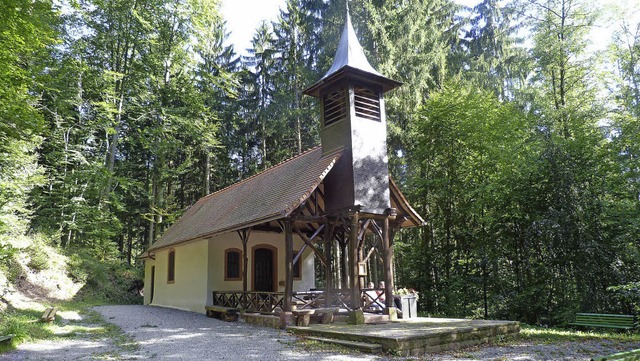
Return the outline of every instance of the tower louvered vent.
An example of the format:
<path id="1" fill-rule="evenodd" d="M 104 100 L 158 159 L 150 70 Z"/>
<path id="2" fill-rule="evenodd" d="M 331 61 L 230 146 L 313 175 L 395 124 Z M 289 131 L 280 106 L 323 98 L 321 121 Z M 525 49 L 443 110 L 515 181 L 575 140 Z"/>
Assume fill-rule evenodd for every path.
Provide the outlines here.
<path id="1" fill-rule="evenodd" d="M 355 113 L 357 117 L 380 121 L 380 104 L 378 94 L 369 89 L 361 87 L 355 87 L 354 91 L 355 95 Z"/>
<path id="2" fill-rule="evenodd" d="M 324 106 L 324 125 L 326 126 L 336 122 L 346 117 L 347 116 L 346 97 L 346 93 L 344 89 L 343 90 L 339 90 L 329 94 L 325 95 L 323 100 Z"/>

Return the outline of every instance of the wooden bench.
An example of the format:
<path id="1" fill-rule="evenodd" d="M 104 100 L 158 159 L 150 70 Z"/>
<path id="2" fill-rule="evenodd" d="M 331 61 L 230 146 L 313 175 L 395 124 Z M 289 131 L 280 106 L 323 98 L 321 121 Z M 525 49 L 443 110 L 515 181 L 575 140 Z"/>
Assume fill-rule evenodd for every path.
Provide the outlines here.
<path id="1" fill-rule="evenodd" d="M 580 326 L 625 329 L 633 329 L 635 326 L 635 316 L 631 315 L 596 314 L 590 313 L 577 313 L 575 322 L 570 323 L 570 325 Z"/>
<path id="2" fill-rule="evenodd" d="M 236 308 L 225 307 L 221 306 L 205 306 L 207 318 L 208 317 L 216 318 L 228 322 L 232 322 L 237 321 L 239 316 L 240 310 Z"/>
<path id="3" fill-rule="evenodd" d="M 9 335 L 1 336 L 0 337 L 0 344 L 8 343 L 12 342 L 10 341 L 16 336 L 12 334 L 7 334 Z"/>
<path id="4" fill-rule="evenodd" d="M 331 307 L 332 308 L 320 308 L 292 310 L 293 315 L 295 316 L 296 322 L 296 326 L 308 327 L 311 319 L 311 315 L 321 315 L 320 323 L 326 324 L 333 323 L 334 319 L 334 314 L 340 309 Z"/>
<path id="5" fill-rule="evenodd" d="M 52 323 L 55 319 L 56 314 L 59 308 L 55 307 L 50 307 L 45 310 L 41 317 L 40 321 L 43 322 Z"/>

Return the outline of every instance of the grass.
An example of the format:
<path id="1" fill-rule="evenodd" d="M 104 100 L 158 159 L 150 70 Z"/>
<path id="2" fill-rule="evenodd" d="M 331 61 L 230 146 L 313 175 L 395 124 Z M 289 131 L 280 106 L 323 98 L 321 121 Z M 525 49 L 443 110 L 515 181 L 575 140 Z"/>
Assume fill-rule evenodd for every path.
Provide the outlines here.
<path id="1" fill-rule="evenodd" d="M 311 352 L 331 352 L 341 354 L 348 354 L 353 353 L 358 351 L 337 344 L 327 343 L 310 339 L 306 338 L 300 338 L 292 343 L 303 349 L 304 351 Z"/>
<path id="2" fill-rule="evenodd" d="M 548 343 L 571 342 L 593 340 L 608 340 L 622 342 L 640 342 L 640 334 L 632 331 L 596 331 L 598 330 L 585 331 L 569 329 L 553 328 L 545 328 L 526 325 L 522 324 L 520 332 L 520 339 L 533 341 L 543 343 Z"/>
<path id="3" fill-rule="evenodd" d="M 58 313 L 53 324 L 39 322 L 42 311 L 30 309 L 15 309 L 0 315 L 0 335 L 15 334 L 11 343 L 0 344 L 0 354 L 14 349 L 22 342 L 34 342 L 46 340 L 59 340 L 78 339 L 107 340 L 119 350 L 124 351 L 134 351 L 138 349 L 138 344 L 118 327 L 108 323 L 96 312 L 89 308 L 98 304 L 89 302 L 62 302 L 56 305 L 60 311 L 69 311 L 76 312 L 81 316 L 82 320 L 70 320 L 65 324 L 61 323 L 62 319 Z"/>

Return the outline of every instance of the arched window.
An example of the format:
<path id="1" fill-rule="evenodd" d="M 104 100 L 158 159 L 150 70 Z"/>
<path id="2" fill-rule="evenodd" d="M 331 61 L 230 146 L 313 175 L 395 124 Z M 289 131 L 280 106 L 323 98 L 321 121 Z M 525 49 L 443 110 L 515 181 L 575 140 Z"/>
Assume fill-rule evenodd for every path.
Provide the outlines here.
<path id="1" fill-rule="evenodd" d="M 172 249 L 169 251 L 168 258 L 168 267 L 167 282 L 170 283 L 174 283 L 175 281 L 175 251 L 176 250 Z"/>
<path id="2" fill-rule="evenodd" d="M 225 281 L 237 281 L 241 280 L 241 250 L 237 249 L 226 249 L 225 252 Z"/>

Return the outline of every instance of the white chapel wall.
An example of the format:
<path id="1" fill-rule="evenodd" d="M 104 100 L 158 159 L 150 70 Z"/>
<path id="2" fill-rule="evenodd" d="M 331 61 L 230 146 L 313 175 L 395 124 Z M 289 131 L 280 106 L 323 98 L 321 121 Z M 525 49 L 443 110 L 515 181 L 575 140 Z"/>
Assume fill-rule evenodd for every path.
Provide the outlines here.
<path id="1" fill-rule="evenodd" d="M 242 291 L 243 285 L 242 280 L 236 281 L 224 281 L 225 249 L 234 248 L 242 250 L 242 243 L 237 232 L 231 232 L 209 239 L 209 260 L 208 283 L 209 287 L 207 300 L 211 305 L 212 299 L 211 291 Z M 248 271 L 247 276 L 248 290 L 252 290 L 252 249 L 256 246 L 265 244 L 276 248 L 277 276 L 278 292 L 284 292 L 285 270 L 284 234 L 255 231 L 251 231 L 247 242 L 248 264 Z M 313 252 L 307 247 L 300 260 L 301 264 L 301 280 L 294 280 L 293 291 L 307 291 L 315 286 L 315 273 L 314 268 L 315 262 Z M 300 250 L 304 243 L 298 236 L 294 234 L 294 251 Z"/>
<path id="2" fill-rule="evenodd" d="M 144 291 L 143 304 L 148 305 L 151 301 L 151 289 L 152 279 L 151 281 L 152 275 L 152 268 L 155 264 L 155 261 L 152 259 L 145 259 L 144 262 Z"/>
<path id="3" fill-rule="evenodd" d="M 172 307 L 201 313 L 205 312 L 205 304 L 207 300 L 208 241 L 200 240 L 175 246 L 175 282 L 168 282 L 168 256 L 170 249 L 164 249 L 156 252 L 155 257 L 156 274 L 154 295 L 152 305 Z"/>

